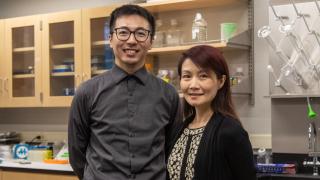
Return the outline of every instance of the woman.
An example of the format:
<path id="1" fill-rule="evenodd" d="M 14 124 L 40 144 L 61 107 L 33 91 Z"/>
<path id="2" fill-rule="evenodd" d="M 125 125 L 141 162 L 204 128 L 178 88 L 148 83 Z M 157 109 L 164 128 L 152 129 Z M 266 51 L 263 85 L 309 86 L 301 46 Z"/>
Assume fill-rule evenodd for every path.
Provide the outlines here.
<path id="1" fill-rule="evenodd" d="M 183 54 L 178 65 L 178 72 L 180 76 L 180 84 L 184 99 L 184 115 L 186 118 L 184 122 L 178 123 L 171 136 L 172 141 L 169 145 L 169 154 L 167 167 L 170 179 L 175 180 L 185 179 L 200 180 L 251 180 L 256 179 L 255 169 L 251 144 L 248 137 L 248 133 L 244 130 L 234 109 L 231 94 L 229 78 L 229 71 L 225 60 L 219 50 L 210 46 L 200 45 L 190 49 Z"/>

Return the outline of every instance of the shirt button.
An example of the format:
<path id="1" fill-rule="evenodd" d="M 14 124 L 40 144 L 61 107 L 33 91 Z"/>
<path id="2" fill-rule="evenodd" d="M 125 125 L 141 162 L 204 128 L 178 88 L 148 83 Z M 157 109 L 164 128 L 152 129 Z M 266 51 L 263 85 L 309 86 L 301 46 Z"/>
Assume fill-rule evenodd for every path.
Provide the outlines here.
<path id="1" fill-rule="evenodd" d="M 134 158 L 136 156 L 133 154 L 131 154 L 131 157 Z"/>
<path id="2" fill-rule="evenodd" d="M 129 93 L 129 96 L 133 96 L 133 93 Z"/>

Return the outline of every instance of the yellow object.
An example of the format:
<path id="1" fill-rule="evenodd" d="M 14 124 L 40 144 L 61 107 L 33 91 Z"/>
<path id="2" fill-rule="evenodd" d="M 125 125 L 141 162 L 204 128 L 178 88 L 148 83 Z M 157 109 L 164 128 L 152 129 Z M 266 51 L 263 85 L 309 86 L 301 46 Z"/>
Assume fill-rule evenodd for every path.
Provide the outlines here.
<path id="1" fill-rule="evenodd" d="M 52 159 L 52 152 L 51 150 L 41 149 L 33 149 L 28 152 L 28 160 L 34 162 L 42 162 L 47 159 Z"/>
<path id="2" fill-rule="evenodd" d="M 168 77 L 164 77 L 162 78 L 165 82 L 169 83 L 170 79 Z"/>

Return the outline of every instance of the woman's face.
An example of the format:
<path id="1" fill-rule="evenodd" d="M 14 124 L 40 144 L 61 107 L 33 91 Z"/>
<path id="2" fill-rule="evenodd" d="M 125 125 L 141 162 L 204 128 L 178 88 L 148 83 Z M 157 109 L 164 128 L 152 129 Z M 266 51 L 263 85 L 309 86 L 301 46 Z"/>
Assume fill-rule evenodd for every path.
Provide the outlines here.
<path id="1" fill-rule="evenodd" d="M 215 97 L 218 91 L 223 85 L 225 81 L 226 76 L 224 75 L 218 80 L 216 73 L 213 71 L 206 72 L 197 66 L 188 58 L 183 62 L 181 70 L 181 77 L 180 84 L 183 95 L 187 102 L 192 106 L 196 108 L 208 108 Z"/>

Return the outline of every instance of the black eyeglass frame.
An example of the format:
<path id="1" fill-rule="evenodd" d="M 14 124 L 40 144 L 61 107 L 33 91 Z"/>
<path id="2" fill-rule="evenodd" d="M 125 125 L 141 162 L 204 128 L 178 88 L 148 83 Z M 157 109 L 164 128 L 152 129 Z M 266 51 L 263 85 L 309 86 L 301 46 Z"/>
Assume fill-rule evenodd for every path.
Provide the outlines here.
<path id="1" fill-rule="evenodd" d="M 111 34 L 115 33 L 118 40 L 123 41 L 127 41 L 131 36 L 131 34 L 133 34 L 136 41 L 139 42 L 145 42 L 148 38 L 150 35 L 151 31 L 143 28 L 137 28 L 136 30 L 132 31 L 128 28 L 126 27 L 120 27 L 118 28 L 113 28 L 115 29 L 111 32 L 109 33 Z M 136 34 L 137 30 L 138 32 L 139 30 L 143 30 L 147 32 L 147 34 L 145 38 L 146 39 L 142 41 L 137 39 Z M 128 31 L 129 33 L 128 37 L 126 39 L 122 39 L 118 37 L 118 31 L 119 29 L 123 29 Z"/>

